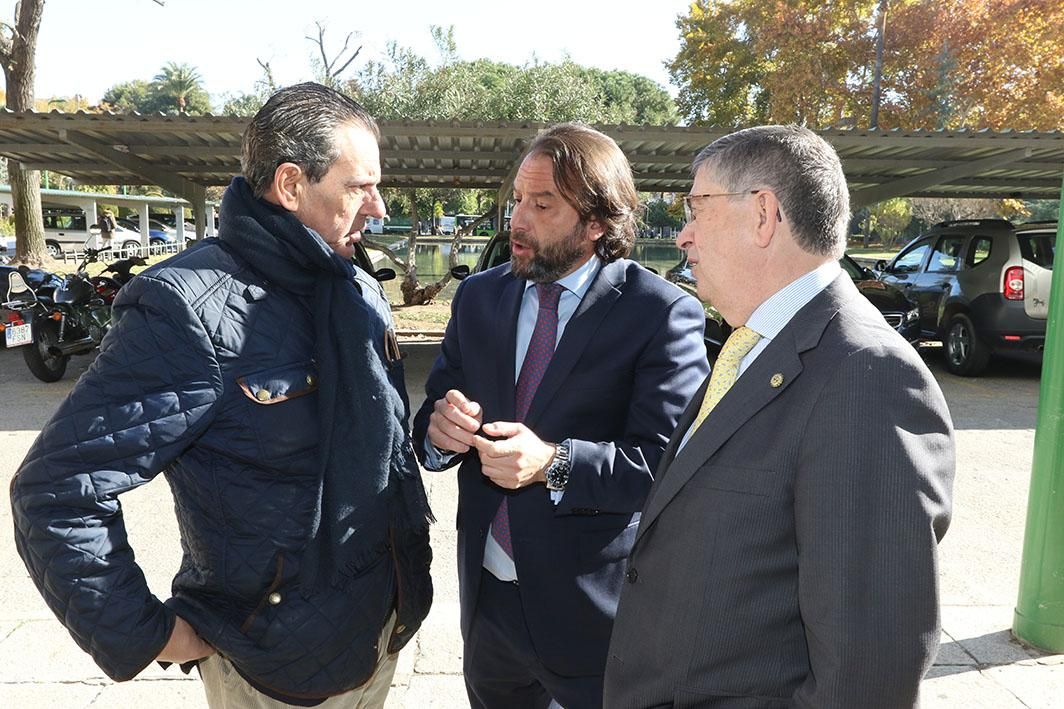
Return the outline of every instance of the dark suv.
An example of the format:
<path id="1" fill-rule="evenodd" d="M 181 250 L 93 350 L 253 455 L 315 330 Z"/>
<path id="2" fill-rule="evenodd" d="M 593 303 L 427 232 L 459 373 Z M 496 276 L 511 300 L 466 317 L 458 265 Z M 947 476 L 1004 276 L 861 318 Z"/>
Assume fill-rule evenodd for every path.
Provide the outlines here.
<path id="1" fill-rule="evenodd" d="M 947 368 L 956 375 L 975 376 L 985 369 L 992 354 L 1010 351 L 1041 351 L 1044 346 L 1057 226 L 1052 222 L 1015 225 L 1005 219 L 984 219 L 942 222 L 912 241 L 891 261 L 877 263 L 880 279 L 901 289 L 919 305 L 921 330 L 925 339 L 943 341 Z"/>

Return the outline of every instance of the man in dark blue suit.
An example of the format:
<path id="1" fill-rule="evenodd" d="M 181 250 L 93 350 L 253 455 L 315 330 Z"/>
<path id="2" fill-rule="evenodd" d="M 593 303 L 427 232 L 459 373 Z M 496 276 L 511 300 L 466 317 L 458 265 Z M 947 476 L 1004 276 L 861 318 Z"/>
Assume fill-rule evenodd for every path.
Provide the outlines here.
<path id="1" fill-rule="evenodd" d="M 589 128 L 566 123 L 546 131 L 533 142 L 515 177 L 510 263 L 470 277 L 457 289 L 442 351 L 427 381 L 427 400 L 415 420 L 414 437 L 427 468 L 439 470 L 459 463 L 458 552 L 466 684 L 473 707 L 601 707 L 606 652 L 628 555 L 653 474 L 678 418 L 709 371 L 703 342 L 704 312 L 696 300 L 630 260 L 638 201 L 629 164 L 613 139 Z"/>

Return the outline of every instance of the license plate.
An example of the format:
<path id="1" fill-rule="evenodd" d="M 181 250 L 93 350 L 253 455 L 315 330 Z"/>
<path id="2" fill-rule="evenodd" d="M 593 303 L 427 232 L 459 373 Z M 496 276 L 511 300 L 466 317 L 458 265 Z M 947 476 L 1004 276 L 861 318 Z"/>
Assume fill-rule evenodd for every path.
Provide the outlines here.
<path id="1" fill-rule="evenodd" d="M 32 331 L 32 327 L 30 323 L 19 325 L 9 325 L 5 330 L 5 343 L 7 348 L 30 344 L 33 342 Z"/>

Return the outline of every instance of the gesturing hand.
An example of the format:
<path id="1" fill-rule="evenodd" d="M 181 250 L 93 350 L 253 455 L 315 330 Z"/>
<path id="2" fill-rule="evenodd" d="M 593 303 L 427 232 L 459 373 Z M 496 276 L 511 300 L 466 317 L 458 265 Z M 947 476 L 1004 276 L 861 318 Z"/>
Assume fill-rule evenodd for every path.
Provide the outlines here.
<path id="1" fill-rule="evenodd" d="M 480 456 L 482 473 L 499 486 L 506 489 L 517 489 L 545 480 L 544 472 L 554 456 L 557 447 L 553 444 L 544 442 L 522 423 L 508 422 L 492 422 L 483 425 L 483 433 L 502 439 L 493 441 L 478 435 L 474 437 L 474 444 Z"/>
<path id="2" fill-rule="evenodd" d="M 429 440 L 436 448 L 456 453 L 466 453 L 473 445 L 474 435 L 481 425 L 482 419 L 482 408 L 479 403 L 468 400 L 462 392 L 452 389 L 447 392 L 443 398 L 437 400 L 434 405 L 434 410 L 429 419 L 428 434 Z"/>

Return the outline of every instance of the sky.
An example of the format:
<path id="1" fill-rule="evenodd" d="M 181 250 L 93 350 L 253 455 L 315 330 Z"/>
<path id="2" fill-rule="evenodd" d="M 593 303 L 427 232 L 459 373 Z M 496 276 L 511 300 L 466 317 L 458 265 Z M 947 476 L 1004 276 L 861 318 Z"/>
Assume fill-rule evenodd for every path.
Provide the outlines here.
<path id="1" fill-rule="evenodd" d="M 620 69 L 648 76 L 675 95 L 663 63 L 675 55 L 678 45 L 675 17 L 686 12 L 691 0 L 656 0 L 652 2 L 622 2 L 555 0 L 481 2 L 474 0 L 361 0 L 166 0 L 162 7 L 153 0 L 46 0 L 37 49 L 36 97 L 40 98 L 80 96 L 95 105 L 111 85 L 133 79 L 151 80 L 168 60 L 196 66 L 213 103 L 220 107 L 226 95 L 250 91 L 263 74 L 255 59 L 268 60 L 280 85 L 312 78 L 311 58 L 318 49 L 304 36 L 316 35 L 315 20 L 326 24 L 326 47 L 338 50 L 348 32 L 358 32 L 351 42 L 364 48 L 345 76 L 368 59 L 381 57 L 389 40 L 411 48 L 434 63 L 439 59 L 430 35 L 430 25 L 454 26 L 458 55 L 463 59 L 486 58 L 519 65 L 535 59 L 557 63 L 567 55 L 575 62 L 604 69 Z M 0 18 L 11 23 L 15 1 L 0 0 Z"/>

